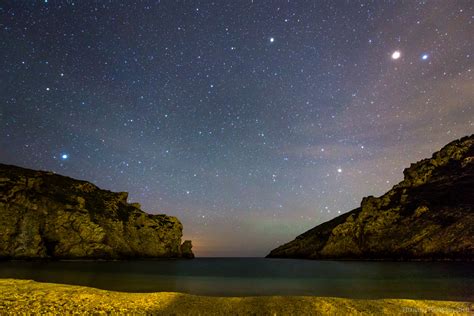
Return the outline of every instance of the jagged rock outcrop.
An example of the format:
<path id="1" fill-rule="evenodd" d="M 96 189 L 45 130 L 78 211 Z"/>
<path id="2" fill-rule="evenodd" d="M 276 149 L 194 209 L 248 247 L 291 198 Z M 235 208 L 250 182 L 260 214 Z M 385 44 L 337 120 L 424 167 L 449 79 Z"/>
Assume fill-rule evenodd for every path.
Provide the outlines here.
<path id="1" fill-rule="evenodd" d="M 192 242 L 189 240 L 187 240 L 182 243 L 180 250 L 181 248 L 181 253 L 182 257 L 187 258 L 194 258 L 194 255 L 192 251 Z"/>
<path id="2" fill-rule="evenodd" d="M 404 180 L 380 197 L 369 196 L 363 199 L 360 207 L 313 228 L 299 236 L 294 240 L 271 251 L 268 257 L 323 259 L 372 259 L 405 260 L 474 260 L 474 134 L 452 142 L 447 145 L 429 159 L 421 160 L 404 170 Z"/>
<path id="3" fill-rule="evenodd" d="M 141 211 L 138 203 L 127 203 L 128 192 L 117 193 L 99 189 L 93 184 L 48 172 L 31 170 L 9 165 L 0 164 L 0 258 L 10 259 L 15 258 L 95 258 L 110 259 L 146 257 L 180 257 L 184 256 L 188 258 L 192 255 L 190 240 L 181 247 L 182 225 L 176 217 L 164 215 L 152 215 Z"/>

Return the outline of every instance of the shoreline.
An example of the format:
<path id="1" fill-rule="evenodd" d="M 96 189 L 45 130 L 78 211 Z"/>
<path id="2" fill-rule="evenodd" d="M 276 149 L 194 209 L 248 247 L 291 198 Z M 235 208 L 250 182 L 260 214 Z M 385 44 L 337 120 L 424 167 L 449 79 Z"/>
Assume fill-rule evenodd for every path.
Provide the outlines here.
<path id="1" fill-rule="evenodd" d="M 171 314 L 182 315 L 223 315 L 227 314 L 238 315 L 283 315 L 296 314 L 301 315 L 320 314 L 340 314 L 355 315 L 406 314 L 429 313 L 438 315 L 471 315 L 474 310 L 474 302 L 466 302 L 401 299 L 382 299 L 372 300 L 329 297 L 301 296 L 224 297 L 202 296 L 173 292 L 135 293 L 110 291 L 82 286 L 38 282 L 30 280 L 8 279 L 0 279 L 0 314 L 26 314 L 49 313 L 62 314 L 79 313 L 83 314 L 94 313 L 122 313 L 167 315 Z"/>
<path id="2" fill-rule="evenodd" d="M 195 257 L 191 258 L 177 257 L 140 257 L 118 258 L 14 258 L 0 257 L 0 263 L 3 262 L 118 262 L 141 261 L 190 261 L 202 259 L 252 259 L 275 260 L 295 260 L 314 261 L 337 262 L 384 262 L 407 263 L 447 263 L 454 262 L 459 263 L 470 263 L 474 262 L 474 258 L 411 258 L 407 259 L 387 258 L 315 258 L 293 257 L 270 257 L 266 256 L 264 257 Z"/>

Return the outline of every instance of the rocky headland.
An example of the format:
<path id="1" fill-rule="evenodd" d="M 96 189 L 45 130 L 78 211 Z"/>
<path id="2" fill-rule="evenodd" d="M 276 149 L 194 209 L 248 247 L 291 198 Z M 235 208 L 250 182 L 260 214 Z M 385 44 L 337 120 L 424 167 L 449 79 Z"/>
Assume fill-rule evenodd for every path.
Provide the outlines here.
<path id="1" fill-rule="evenodd" d="M 404 260 L 474 260 L 474 134 L 450 143 L 427 159 L 423 159 L 404 170 L 404 179 L 381 197 L 370 196 L 363 199 L 359 207 L 320 225 L 304 233 L 293 240 L 271 251 L 267 257 L 321 259 Z"/>
<path id="2" fill-rule="evenodd" d="M 191 241 L 181 242 L 183 226 L 177 218 L 172 216 L 147 214 L 141 210 L 139 203 L 127 203 L 128 194 L 124 192 L 117 193 L 101 189 L 89 182 L 74 179 L 49 172 L 32 170 L 9 165 L 0 164 L 0 259 L 102 259 L 151 258 L 193 258 Z"/>

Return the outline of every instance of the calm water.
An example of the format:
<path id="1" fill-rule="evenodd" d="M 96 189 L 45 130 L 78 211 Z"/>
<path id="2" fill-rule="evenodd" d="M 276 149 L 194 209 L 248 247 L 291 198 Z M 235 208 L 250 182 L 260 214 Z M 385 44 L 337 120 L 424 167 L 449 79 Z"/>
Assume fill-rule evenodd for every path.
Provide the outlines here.
<path id="1" fill-rule="evenodd" d="M 192 260 L 156 260 L 103 262 L 91 261 L 31 262 L 26 261 L 0 262 L 0 278 L 11 278 L 32 279 L 38 281 L 85 285 L 103 289 L 138 292 L 171 291 L 183 292 L 201 295 L 238 296 L 271 295 L 308 295 L 356 298 L 410 298 L 417 299 L 474 300 L 474 263 L 468 263 L 346 262 L 251 258 L 201 258 Z"/>

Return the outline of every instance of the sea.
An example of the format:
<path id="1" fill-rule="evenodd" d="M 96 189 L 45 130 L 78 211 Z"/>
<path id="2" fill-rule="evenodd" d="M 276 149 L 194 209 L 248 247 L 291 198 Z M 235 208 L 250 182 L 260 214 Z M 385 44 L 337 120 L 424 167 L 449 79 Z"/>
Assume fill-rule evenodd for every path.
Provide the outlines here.
<path id="1" fill-rule="evenodd" d="M 272 295 L 291 296 L 297 295 L 370 299 L 395 298 L 464 301 L 474 301 L 474 263 L 468 262 L 396 262 L 354 261 L 321 261 L 293 259 L 239 258 L 198 258 L 191 260 L 164 259 L 154 260 L 94 261 L 0 261 L 0 278 L 30 279 L 37 281 L 87 286 L 108 290 L 130 292 L 180 292 L 198 295 L 219 296 L 268 296 Z"/>

